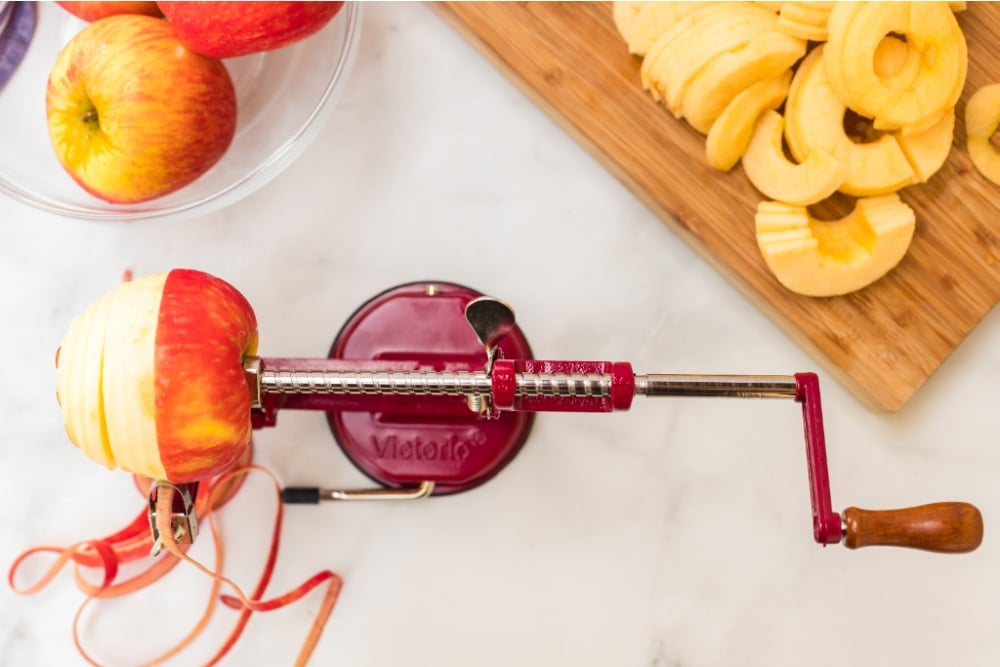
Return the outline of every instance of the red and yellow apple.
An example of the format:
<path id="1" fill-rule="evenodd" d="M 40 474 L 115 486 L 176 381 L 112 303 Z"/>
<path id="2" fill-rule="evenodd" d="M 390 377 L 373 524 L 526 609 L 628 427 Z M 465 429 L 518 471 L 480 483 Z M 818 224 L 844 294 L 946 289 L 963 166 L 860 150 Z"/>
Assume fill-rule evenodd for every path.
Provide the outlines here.
<path id="1" fill-rule="evenodd" d="M 120 14 L 139 14 L 157 17 L 163 16 L 155 1 L 141 2 L 88 1 L 78 2 L 70 2 L 58 1 L 57 4 L 72 14 L 85 21 L 92 22 L 105 17 Z"/>
<path id="2" fill-rule="evenodd" d="M 217 2 L 158 2 L 160 9 L 176 30 L 181 39 L 194 51 L 213 58 L 227 58 L 274 50 L 301 40 L 317 32 L 330 22 L 341 9 L 343 2 Z"/>
<path id="3" fill-rule="evenodd" d="M 243 454 L 251 439 L 250 398 L 243 368 L 244 359 L 257 351 L 257 327 L 255 315 L 247 300 L 227 282 L 198 270 L 176 269 L 168 273 L 149 275 L 125 283 L 95 302 L 73 321 L 57 353 L 57 396 L 70 440 L 88 457 L 109 468 L 117 467 L 148 478 L 181 483 L 203 480 L 227 469 Z"/>
<path id="4" fill-rule="evenodd" d="M 96 20 L 73 37 L 58 56 L 47 83 L 46 108 L 49 137 L 61 164 L 80 185 L 95 196 L 113 203 L 135 203 L 166 195 L 196 180 L 213 166 L 227 150 L 235 134 L 237 107 L 234 86 L 223 62 L 195 53 L 181 41 L 167 21 L 143 15 L 124 14 Z"/>

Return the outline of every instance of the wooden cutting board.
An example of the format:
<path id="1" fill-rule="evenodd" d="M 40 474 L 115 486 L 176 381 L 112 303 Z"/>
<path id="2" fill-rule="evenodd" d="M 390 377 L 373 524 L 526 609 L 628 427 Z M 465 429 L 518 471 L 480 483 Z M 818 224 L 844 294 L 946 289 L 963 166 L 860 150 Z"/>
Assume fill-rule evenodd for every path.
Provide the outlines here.
<path id="1" fill-rule="evenodd" d="M 432 3 L 431 6 L 550 115 L 661 218 L 867 405 L 888 411 L 899 410 L 1000 298 L 1000 189 L 977 173 L 964 149 L 965 135 L 961 119 L 968 95 L 984 83 L 1000 81 L 1000 3 L 972 3 L 957 16 L 966 36 L 970 61 L 966 88 L 956 110 L 959 115 L 951 157 L 931 182 L 902 190 L 901 197 L 917 211 L 917 232 L 907 256 L 890 275 L 862 291 L 842 297 L 812 298 L 797 296 L 778 284 L 766 267 L 755 244 L 753 216 L 761 195 L 752 187 L 739 166 L 728 174 L 709 168 L 704 157 L 704 137 L 654 102 L 640 86 L 640 59 L 629 54 L 613 23 L 610 3 Z"/>

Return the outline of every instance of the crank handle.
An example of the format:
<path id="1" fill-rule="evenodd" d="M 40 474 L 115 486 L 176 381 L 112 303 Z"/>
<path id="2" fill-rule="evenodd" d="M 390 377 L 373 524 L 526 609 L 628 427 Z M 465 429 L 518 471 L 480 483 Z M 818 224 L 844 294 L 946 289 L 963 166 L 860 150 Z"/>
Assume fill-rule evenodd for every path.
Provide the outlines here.
<path id="1" fill-rule="evenodd" d="M 852 549 L 868 546 L 897 546 L 946 553 L 966 553 L 974 550 L 981 544 L 983 533 L 983 522 L 981 514 L 975 506 L 964 502 L 941 502 L 907 508 L 890 510 L 868 510 L 851 507 L 843 511 L 843 544 Z"/>

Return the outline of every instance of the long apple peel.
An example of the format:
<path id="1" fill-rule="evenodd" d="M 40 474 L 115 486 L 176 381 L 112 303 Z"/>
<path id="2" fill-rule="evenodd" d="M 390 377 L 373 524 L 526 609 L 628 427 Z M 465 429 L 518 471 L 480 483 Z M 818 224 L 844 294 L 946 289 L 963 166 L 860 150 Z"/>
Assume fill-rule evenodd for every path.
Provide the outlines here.
<path id="1" fill-rule="evenodd" d="M 335 573 L 329 570 L 320 571 L 299 585 L 284 594 L 265 600 L 260 599 L 273 571 L 277 559 L 278 547 L 283 516 L 280 485 L 272 473 L 258 466 L 245 466 L 227 474 L 244 474 L 250 471 L 258 471 L 266 475 L 272 483 L 276 501 L 276 508 L 268 556 L 261 578 L 251 596 L 247 596 L 238 584 L 217 570 L 213 571 L 195 559 L 188 556 L 175 539 L 172 521 L 172 510 L 176 488 L 166 485 L 156 499 L 155 521 L 164 548 L 175 557 L 188 563 L 211 578 L 216 583 L 225 583 L 233 589 L 235 596 L 222 596 L 221 600 L 227 606 L 242 611 L 237 626 L 238 632 L 242 630 L 252 611 L 270 611 L 282 608 L 300 599 L 324 582 L 329 582 L 321 605 L 294 664 L 298 667 L 305 665 L 310 657 L 322 631 L 332 612 L 342 587 L 342 579 Z M 223 653 L 235 641 L 234 637 L 223 646 Z"/>
<path id="2" fill-rule="evenodd" d="M 300 650 L 295 665 L 305 665 L 312 653 L 336 603 L 342 584 L 341 577 L 328 570 L 318 572 L 297 587 L 279 596 L 267 600 L 261 599 L 276 565 L 282 518 L 279 499 L 267 557 L 260 576 L 251 594 L 247 596 L 236 583 L 220 575 L 224 552 L 221 534 L 215 520 L 215 512 L 230 500 L 240 488 L 245 477 L 250 471 L 261 471 L 270 478 L 278 496 L 278 484 L 271 473 L 249 463 L 249 449 L 234 468 L 204 483 L 195 501 L 199 514 L 207 518 L 213 538 L 215 570 L 209 569 L 186 555 L 189 545 L 180 545 L 173 541 L 171 531 L 165 531 L 167 553 L 156 559 L 152 566 L 128 580 L 117 582 L 120 565 L 148 554 L 152 539 L 148 531 L 147 513 L 144 511 L 122 529 L 105 537 L 76 543 L 67 547 L 40 546 L 24 551 L 11 566 L 8 576 L 10 588 L 20 594 L 36 593 L 50 583 L 61 569 L 71 561 L 74 565 L 74 578 L 77 586 L 86 596 L 74 616 L 72 628 L 74 643 L 83 659 L 91 665 L 100 665 L 84 647 L 79 625 L 83 612 L 93 600 L 126 595 L 152 584 L 184 560 L 210 575 L 213 581 L 206 607 L 196 624 L 173 647 L 144 665 L 158 665 L 187 648 L 206 627 L 216 608 L 216 601 L 241 611 L 237 621 L 216 652 L 206 664 L 213 665 L 223 658 L 236 643 L 253 612 L 274 610 L 297 601 L 323 583 L 328 583 L 319 609 Z M 30 585 L 21 588 L 15 583 L 16 573 L 27 559 L 41 553 L 56 553 L 57 558 L 40 578 Z M 101 583 L 90 583 L 82 574 L 82 567 L 101 570 Z M 218 596 L 219 590 L 224 583 L 232 586 L 237 596 Z M 148 493 L 148 481 L 136 477 L 139 492 Z M 160 496 L 168 509 L 171 501 L 169 490 Z M 162 512 L 165 521 L 169 519 L 169 512 Z"/>

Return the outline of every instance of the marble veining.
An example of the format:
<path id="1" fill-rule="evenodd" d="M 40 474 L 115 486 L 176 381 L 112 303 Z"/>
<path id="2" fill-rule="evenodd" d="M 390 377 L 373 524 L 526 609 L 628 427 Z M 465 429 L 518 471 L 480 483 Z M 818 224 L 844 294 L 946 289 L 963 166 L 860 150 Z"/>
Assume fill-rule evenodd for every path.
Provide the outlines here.
<path id="1" fill-rule="evenodd" d="M 541 414 L 523 452 L 493 481 L 467 494 L 400 505 L 330 505 L 289 508 L 273 590 L 284 589 L 321 568 L 335 569 L 346 579 L 344 593 L 313 658 L 315 665 L 477 667 L 521 665 L 740 667 L 876 665 L 994 667 L 1000 659 L 1000 550 L 993 528 L 1000 499 L 996 377 L 1000 364 L 1000 318 L 989 315 L 908 405 L 897 414 L 871 414 L 423 4 L 373 4 L 366 8 L 361 49 L 347 89 L 325 129 L 295 164 L 259 192 L 221 212 L 176 223 L 110 225 L 61 219 L 0 199 L 0 345 L 5 353 L 0 379 L 0 562 L 6 567 L 21 550 L 40 543 L 67 544 L 117 530 L 143 506 L 127 475 L 105 471 L 82 458 L 67 442 L 54 394 L 53 353 L 71 317 L 116 283 L 126 268 L 142 274 L 184 265 L 216 273 L 242 289 L 258 312 L 262 353 L 273 356 L 323 356 L 341 323 L 367 298 L 399 282 L 436 278 L 464 283 L 510 302 L 538 357 L 629 360 L 639 372 L 787 373 L 818 369 L 822 381 L 834 505 L 879 508 L 958 498 L 978 504 L 987 520 L 984 545 L 970 556 L 944 556 L 899 550 L 822 548 L 812 542 L 799 407 L 780 400 L 638 399 L 629 413 L 608 416 Z M 82 619 L 89 649 L 103 663 L 128 666 L 152 657 L 185 633 L 209 591 L 204 576 L 179 567 L 167 583 L 128 599 L 95 605 Z M 0 664 L 16 667 L 80 664 L 69 629 L 81 597 L 65 571 L 46 591 L 24 598 L 0 588 Z M 279 426 L 258 435 L 258 460 L 286 483 L 353 487 L 367 482 L 342 456 L 319 414 L 282 414 Z M 319 598 L 255 617 L 224 665 L 291 664 Z M 220 516 L 229 551 L 227 572 L 241 582 L 252 582 L 263 559 L 266 527 L 254 519 L 272 508 L 266 484 L 254 483 Z M 200 642 L 174 664 L 200 664 L 226 634 L 235 615 L 222 610 Z M 173 638 L 149 632 L 152 606 L 176 620 Z M 207 541 L 194 547 L 203 559 L 211 556 Z"/>

